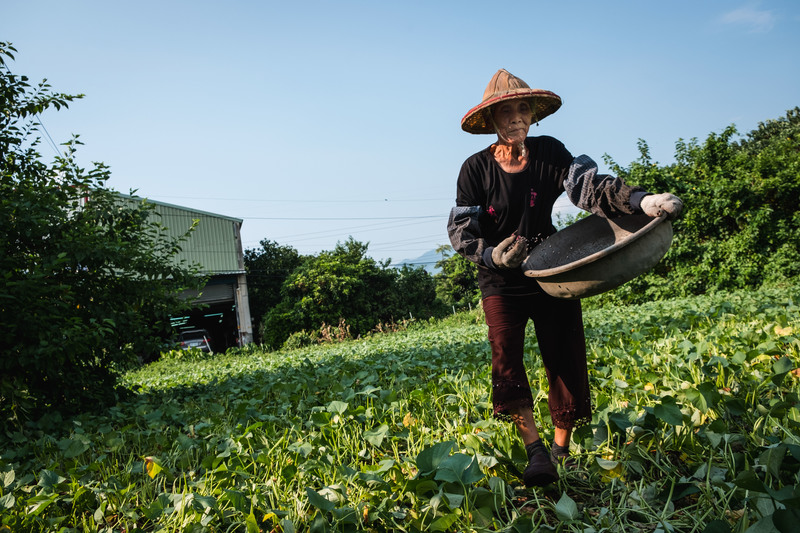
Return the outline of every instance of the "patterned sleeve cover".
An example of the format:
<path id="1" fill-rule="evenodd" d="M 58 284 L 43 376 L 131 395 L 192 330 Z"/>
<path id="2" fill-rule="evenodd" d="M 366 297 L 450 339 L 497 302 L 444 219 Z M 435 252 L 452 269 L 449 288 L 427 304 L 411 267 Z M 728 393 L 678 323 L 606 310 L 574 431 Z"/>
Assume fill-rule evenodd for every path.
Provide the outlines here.
<path id="1" fill-rule="evenodd" d="M 567 179 L 563 183 L 568 197 L 575 206 L 599 216 L 608 218 L 641 212 L 640 203 L 643 196 L 647 194 L 644 190 L 638 187 L 629 186 L 620 178 L 606 174 L 599 174 L 597 164 L 588 155 L 580 155 L 572 161 Z"/>

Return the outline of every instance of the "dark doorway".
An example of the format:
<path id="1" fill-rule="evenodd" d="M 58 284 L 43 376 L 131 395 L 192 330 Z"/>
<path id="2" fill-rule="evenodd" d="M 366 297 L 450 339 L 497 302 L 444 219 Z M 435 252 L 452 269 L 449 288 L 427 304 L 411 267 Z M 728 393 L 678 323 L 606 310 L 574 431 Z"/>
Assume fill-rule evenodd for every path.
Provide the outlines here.
<path id="1" fill-rule="evenodd" d="M 185 315 L 172 318 L 172 325 L 177 334 L 185 330 L 196 329 L 206 329 L 211 337 L 211 347 L 213 352 L 223 352 L 231 347 L 238 347 L 239 339 L 235 305 L 231 302 L 206 304 L 202 308 L 194 309 Z"/>

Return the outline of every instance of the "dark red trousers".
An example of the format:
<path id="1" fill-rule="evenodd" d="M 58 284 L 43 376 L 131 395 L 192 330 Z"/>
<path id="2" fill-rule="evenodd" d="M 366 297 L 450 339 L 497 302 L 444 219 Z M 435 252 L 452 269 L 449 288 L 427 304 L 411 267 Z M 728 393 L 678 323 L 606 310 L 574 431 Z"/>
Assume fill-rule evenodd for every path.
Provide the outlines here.
<path id="1" fill-rule="evenodd" d="M 586 347 L 580 302 L 555 298 L 543 293 L 525 296 L 488 296 L 482 301 L 488 328 L 488 337 L 492 352 L 492 395 L 494 416 L 507 419 L 510 413 L 520 408 L 533 408 L 533 399 L 524 363 L 524 348 L 525 330 L 528 320 L 532 320 L 549 385 L 548 404 L 553 423 L 557 428 L 570 429 L 590 422 L 592 409 L 588 381 Z"/>

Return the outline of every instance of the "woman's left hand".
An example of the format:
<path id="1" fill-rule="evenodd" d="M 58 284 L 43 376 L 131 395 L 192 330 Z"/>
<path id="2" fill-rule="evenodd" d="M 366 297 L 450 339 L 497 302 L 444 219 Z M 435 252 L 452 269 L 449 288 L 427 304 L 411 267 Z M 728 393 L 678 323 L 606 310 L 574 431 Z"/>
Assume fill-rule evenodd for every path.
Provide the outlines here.
<path id="1" fill-rule="evenodd" d="M 674 220 L 680 213 L 683 207 L 682 201 L 676 196 L 670 193 L 662 193 L 658 194 L 651 194 L 644 196 L 641 201 L 641 208 L 644 213 L 651 217 L 658 217 L 665 213 L 669 220 Z"/>

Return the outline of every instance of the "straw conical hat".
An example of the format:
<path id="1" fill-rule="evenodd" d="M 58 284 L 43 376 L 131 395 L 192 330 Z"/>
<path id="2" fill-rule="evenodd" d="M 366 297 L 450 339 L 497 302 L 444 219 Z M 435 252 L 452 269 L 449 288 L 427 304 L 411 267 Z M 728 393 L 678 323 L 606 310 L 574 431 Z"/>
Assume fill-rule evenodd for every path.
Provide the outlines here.
<path id="1" fill-rule="evenodd" d="M 494 127 L 484 111 L 493 105 L 504 101 L 516 99 L 530 99 L 532 114 L 532 122 L 537 122 L 558 110 L 562 103 L 561 98 L 553 92 L 540 89 L 532 89 L 521 79 L 513 75 L 504 69 L 500 69 L 494 75 L 487 86 L 480 104 L 474 107 L 462 118 L 461 126 L 464 131 L 477 134 L 487 134 L 496 132 Z"/>

